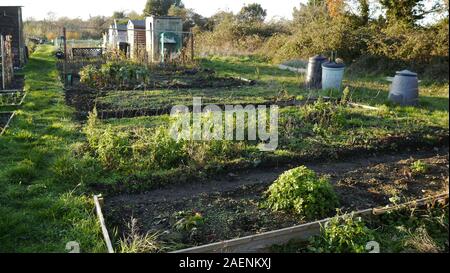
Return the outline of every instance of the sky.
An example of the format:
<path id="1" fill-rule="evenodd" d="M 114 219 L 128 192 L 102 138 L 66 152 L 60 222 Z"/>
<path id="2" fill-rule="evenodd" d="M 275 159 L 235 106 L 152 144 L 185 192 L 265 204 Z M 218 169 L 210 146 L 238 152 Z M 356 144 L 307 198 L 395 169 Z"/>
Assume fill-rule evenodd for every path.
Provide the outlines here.
<path id="1" fill-rule="evenodd" d="M 23 13 L 23 19 L 31 17 L 38 19 L 45 18 L 49 12 L 54 12 L 57 17 L 65 16 L 73 18 L 79 17 L 85 19 L 91 16 L 101 15 L 110 16 L 115 11 L 121 10 L 142 12 L 145 5 L 146 0 L 72 0 L 0 0 L 0 5 L 5 5 L 24 6 Z M 288 19 L 292 19 L 292 12 L 294 7 L 298 7 L 301 2 L 306 2 L 306 0 L 184 0 L 185 7 L 194 9 L 198 13 L 204 16 L 209 16 L 220 10 L 229 10 L 234 12 L 238 12 L 244 4 L 259 2 L 268 12 L 268 18 L 276 18 L 283 17 Z"/>

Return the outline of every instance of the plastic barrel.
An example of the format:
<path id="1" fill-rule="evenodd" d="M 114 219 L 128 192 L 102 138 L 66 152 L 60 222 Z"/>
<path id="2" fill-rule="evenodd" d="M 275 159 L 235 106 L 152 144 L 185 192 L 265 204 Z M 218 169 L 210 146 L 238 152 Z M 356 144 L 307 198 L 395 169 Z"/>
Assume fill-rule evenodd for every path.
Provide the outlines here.
<path id="1" fill-rule="evenodd" d="M 340 90 L 341 89 L 345 68 L 345 64 L 332 62 L 326 62 L 322 64 L 322 89 L 325 90 L 332 89 L 336 89 Z"/>
<path id="2" fill-rule="evenodd" d="M 321 55 L 317 55 L 315 56 L 310 58 L 309 60 L 307 74 L 306 78 L 306 82 L 305 84 L 307 88 L 316 89 L 320 89 L 322 86 L 322 64 L 327 61 L 327 58 Z"/>
<path id="3" fill-rule="evenodd" d="M 407 70 L 403 70 L 396 73 L 396 75 L 391 86 L 389 96 L 389 100 L 395 103 L 405 106 L 417 106 L 419 99 L 419 87 L 417 73 L 412 72 Z"/>

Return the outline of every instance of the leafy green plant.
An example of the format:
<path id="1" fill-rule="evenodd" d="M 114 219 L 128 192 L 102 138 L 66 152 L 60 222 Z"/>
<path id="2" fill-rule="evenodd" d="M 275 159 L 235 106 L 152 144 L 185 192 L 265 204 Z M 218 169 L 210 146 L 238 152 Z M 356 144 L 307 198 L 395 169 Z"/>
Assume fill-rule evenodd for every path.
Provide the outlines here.
<path id="1" fill-rule="evenodd" d="M 272 184 L 267 192 L 268 196 L 265 205 L 276 211 L 284 210 L 285 211 L 291 211 L 309 219 L 323 217 L 333 211 L 338 205 L 338 198 L 332 186 L 326 177 L 318 177 L 315 172 L 303 166 L 287 171 L 283 174 Z"/>
<path id="2" fill-rule="evenodd" d="M 309 251 L 319 253 L 365 253 L 367 243 L 374 240 L 374 236 L 373 231 L 368 228 L 360 217 L 356 218 L 351 214 L 341 216 L 337 216 L 333 218 L 322 228 L 320 237 L 319 235 L 311 239 L 311 242 L 308 248 Z"/>
<path id="3" fill-rule="evenodd" d="M 111 85 L 115 85 L 116 87 L 125 86 L 132 84 L 145 84 L 147 83 L 150 71 L 143 65 L 137 64 L 127 61 L 109 61 L 98 68 L 92 65 L 87 65 L 80 70 L 80 82 L 92 88 L 102 88 L 111 87 Z"/>
<path id="4" fill-rule="evenodd" d="M 179 217 L 183 217 L 177 221 L 174 225 L 175 229 L 179 231 L 187 232 L 191 232 L 199 227 L 204 224 L 205 221 L 203 216 L 199 213 L 189 214 L 182 212 L 177 215 Z"/>
<path id="5" fill-rule="evenodd" d="M 424 162 L 420 160 L 416 160 L 418 161 L 413 162 L 410 167 L 413 174 L 424 174 L 428 171 L 429 167 L 429 165 Z"/>
<path id="6" fill-rule="evenodd" d="M 79 75 L 80 73 L 80 82 L 87 85 L 88 86 L 93 87 L 97 87 L 102 84 L 100 82 L 101 78 L 101 74 L 97 68 L 93 65 L 88 65 L 86 66 L 80 70 Z"/>

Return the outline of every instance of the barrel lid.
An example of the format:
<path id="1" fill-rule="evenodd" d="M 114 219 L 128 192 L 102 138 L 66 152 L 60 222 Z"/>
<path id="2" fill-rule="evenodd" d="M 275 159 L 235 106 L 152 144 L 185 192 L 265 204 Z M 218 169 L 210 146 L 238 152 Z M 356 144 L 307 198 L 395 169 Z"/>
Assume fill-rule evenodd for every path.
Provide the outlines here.
<path id="1" fill-rule="evenodd" d="M 398 71 L 396 74 L 396 75 L 401 76 L 413 77 L 417 77 L 419 75 L 416 73 L 412 72 L 408 70 L 404 70 L 402 71 Z"/>
<path id="2" fill-rule="evenodd" d="M 345 66 L 345 64 L 343 63 L 330 62 L 326 62 L 322 64 L 323 67 L 330 68 L 344 68 Z"/>
<path id="3" fill-rule="evenodd" d="M 325 56 L 321 55 L 316 55 L 312 57 L 308 60 L 313 61 L 322 61 L 327 59 Z"/>

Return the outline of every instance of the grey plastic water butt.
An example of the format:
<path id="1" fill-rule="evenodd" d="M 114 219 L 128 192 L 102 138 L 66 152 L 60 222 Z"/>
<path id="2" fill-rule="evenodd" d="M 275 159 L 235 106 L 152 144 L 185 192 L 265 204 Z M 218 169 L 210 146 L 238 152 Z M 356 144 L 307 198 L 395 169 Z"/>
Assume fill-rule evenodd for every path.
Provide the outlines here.
<path id="1" fill-rule="evenodd" d="M 317 55 L 309 59 L 308 68 L 307 72 L 306 83 L 305 83 L 307 88 L 316 89 L 320 89 L 322 86 L 322 64 L 327 61 L 327 58 L 321 55 Z"/>
<path id="2" fill-rule="evenodd" d="M 419 101 L 419 86 L 417 74 L 408 70 L 402 70 L 404 71 L 397 72 L 390 89 L 389 100 L 395 103 L 405 106 L 416 106 Z"/>
<path id="3" fill-rule="evenodd" d="M 345 68 L 345 64 L 341 63 L 331 62 L 326 62 L 322 64 L 322 89 L 325 90 L 332 89 L 336 89 L 340 90 L 341 89 Z"/>

